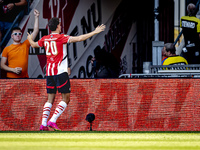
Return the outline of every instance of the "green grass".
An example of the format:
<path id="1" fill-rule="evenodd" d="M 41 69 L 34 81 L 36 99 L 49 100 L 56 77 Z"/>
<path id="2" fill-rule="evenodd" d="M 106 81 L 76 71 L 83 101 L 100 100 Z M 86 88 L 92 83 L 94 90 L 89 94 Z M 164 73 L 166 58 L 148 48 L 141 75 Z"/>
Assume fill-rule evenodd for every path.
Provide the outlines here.
<path id="1" fill-rule="evenodd" d="M 0 132 L 0 150 L 67 150 L 80 150 L 78 149 L 85 150 L 121 150 L 148 150 L 152 149 L 157 150 L 183 150 L 190 149 L 194 150 L 196 149 L 200 150 L 200 133 L 196 132 L 192 133 L 188 132 Z"/>

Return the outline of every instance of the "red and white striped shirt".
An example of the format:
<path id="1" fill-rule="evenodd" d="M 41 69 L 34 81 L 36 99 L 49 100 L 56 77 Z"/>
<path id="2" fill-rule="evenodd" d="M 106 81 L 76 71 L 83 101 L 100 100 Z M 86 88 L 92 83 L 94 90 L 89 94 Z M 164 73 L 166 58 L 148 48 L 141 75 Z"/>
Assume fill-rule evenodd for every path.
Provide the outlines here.
<path id="1" fill-rule="evenodd" d="M 69 42 L 70 38 L 70 36 L 62 34 L 49 34 L 51 35 L 44 36 L 38 41 L 38 45 L 41 47 L 45 47 L 47 60 L 46 69 L 46 76 L 52 76 L 60 74 L 64 72 L 68 72 L 68 67 L 67 50 L 67 43 Z"/>

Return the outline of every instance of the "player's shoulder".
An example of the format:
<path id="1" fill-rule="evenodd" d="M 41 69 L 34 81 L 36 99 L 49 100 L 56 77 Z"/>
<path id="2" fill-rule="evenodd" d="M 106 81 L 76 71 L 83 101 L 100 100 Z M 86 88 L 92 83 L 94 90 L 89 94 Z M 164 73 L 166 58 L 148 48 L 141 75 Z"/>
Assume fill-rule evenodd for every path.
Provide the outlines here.
<path id="1" fill-rule="evenodd" d="M 69 35 L 64 34 L 60 34 L 60 36 L 65 37 L 69 37 Z"/>
<path id="2" fill-rule="evenodd" d="M 49 35 L 45 35 L 41 37 L 38 41 L 45 41 L 45 39 L 49 39 L 51 37 Z"/>
<path id="3" fill-rule="evenodd" d="M 49 35 L 44 35 L 42 38 L 42 39 L 51 38 L 51 34 Z"/>
<path id="4" fill-rule="evenodd" d="M 60 35 L 59 39 L 63 42 L 66 43 L 70 38 L 70 36 L 65 34 L 60 34 Z"/>

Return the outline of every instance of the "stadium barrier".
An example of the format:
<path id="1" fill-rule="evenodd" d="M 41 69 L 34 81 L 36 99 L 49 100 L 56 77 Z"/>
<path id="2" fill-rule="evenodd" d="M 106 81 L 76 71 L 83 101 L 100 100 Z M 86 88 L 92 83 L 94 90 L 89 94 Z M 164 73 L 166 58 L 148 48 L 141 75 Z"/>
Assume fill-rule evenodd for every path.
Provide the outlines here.
<path id="1" fill-rule="evenodd" d="M 100 131 L 200 131 L 200 79 L 71 79 L 71 86 L 72 90 L 71 95 L 71 101 L 65 111 L 57 121 L 58 126 L 65 131 L 85 131 L 89 130 L 89 123 L 85 120 L 87 113 L 94 113 L 96 117 L 93 123 L 93 130 Z M 46 90 L 45 83 L 47 82 L 43 79 L 1 79 L 0 86 L 0 125 L 0 131 L 38 131 L 41 121 L 43 106 L 47 99 Z M 55 103 L 56 104 L 62 99 L 58 93 Z M 52 108 L 51 117 L 55 109 L 55 105 Z"/>
<path id="2" fill-rule="evenodd" d="M 174 71 L 171 73 L 189 73 L 187 72 L 192 73 L 199 73 L 200 71 L 200 65 L 196 64 L 192 64 L 188 65 L 150 65 L 149 67 L 150 71 L 148 72 L 152 73 L 156 73 L 154 74 L 160 73 L 164 73 L 165 70 L 166 72 L 167 73 L 171 71 Z M 160 72 L 161 71 L 163 72 Z"/>
<path id="3" fill-rule="evenodd" d="M 122 74 L 118 77 L 121 78 L 200 78 L 200 65 L 195 64 L 191 65 L 192 64 L 188 65 L 149 65 L 149 67 L 146 63 L 145 69 L 143 68 L 145 72 L 142 74 Z"/>

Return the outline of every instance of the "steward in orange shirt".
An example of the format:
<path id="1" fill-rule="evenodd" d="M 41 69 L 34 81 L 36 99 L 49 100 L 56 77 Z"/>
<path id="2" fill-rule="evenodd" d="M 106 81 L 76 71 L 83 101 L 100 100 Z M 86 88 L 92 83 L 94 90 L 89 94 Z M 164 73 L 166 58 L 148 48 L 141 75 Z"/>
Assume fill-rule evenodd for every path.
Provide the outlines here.
<path id="1" fill-rule="evenodd" d="M 13 44 L 12 44 L 9 46 L 5 47 L 2 53 L 1 66 L 1 68 L 7 71 L 7 78 L 28 78 L 28 59 L 30 44 L 28 40 L 25 40 L 22 44 L 21 42 L 22 36 L 22 32 L 20 28 L 18 27 L 14 28 L 13 27 L 11 37 L 13 40 Z M 35 9 L 34 12 L 35 18 L 34 29 L 32 35 L 33 35 L 32 37 L 33 41 L 36 37 L 39 31 L 39 11 Z M 7 64 L 8 62 L 8 66 Z"/>

